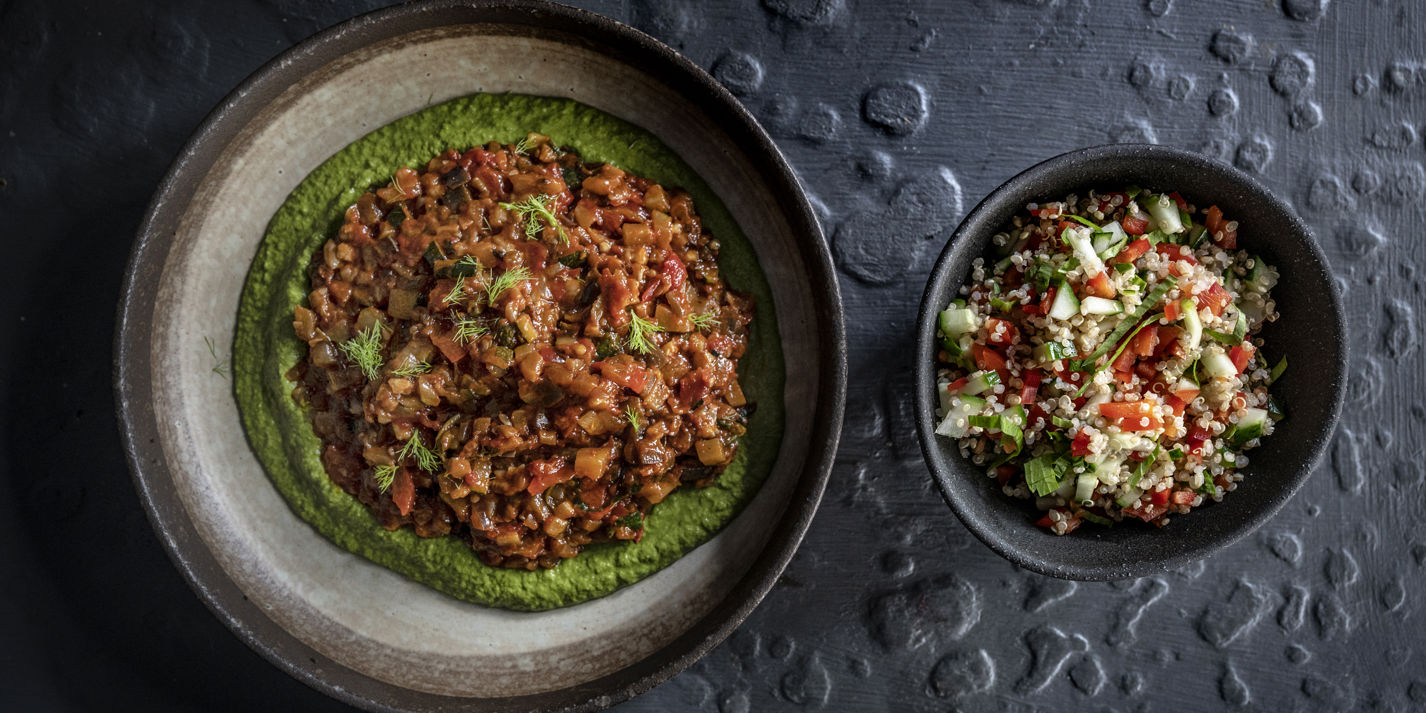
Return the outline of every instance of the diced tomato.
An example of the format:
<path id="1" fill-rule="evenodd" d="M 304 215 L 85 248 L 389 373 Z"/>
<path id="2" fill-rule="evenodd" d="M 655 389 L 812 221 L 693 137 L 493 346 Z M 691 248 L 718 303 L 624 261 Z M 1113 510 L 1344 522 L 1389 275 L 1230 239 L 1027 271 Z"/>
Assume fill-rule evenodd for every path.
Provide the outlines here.
<path id="1" fill-rule="evenodd" d="M 1042 381 L 1042 373 L 1036 369 L 1031 369 L 1023 372 L 1023 384 L 1021 394 L 1021 404 L 1033 404 L 1036 398 L 1038 388 Z"/>
<path id="2" fill-rule="evenodd" d="M 1145 360 L 1141 359 L 1135 366 L 1134 371 L 1141 377 L 1147 380 L 1151 380 L 1158 376 L 1159 372 L 1156 368 L 1156 362 L 1149 360 Z"/>
<path id="3" fill-rule="evenodd" d="M 1058 236 L 1062 235 L 1067 229 L 1075 228 L 1080 225 L 1076 222 L 1061 219 L 1056 226 L 1056 230 L 1055 235 Z"/>
<path id="4" fill-rule="evenodd" d="M 573 470 L 567 467 L 567 460 L 563 457 L 558 456 L 543 460 L 537 460 L 530 463 L 529 468 L 531 479 L 526 491 L 532 495 L 543 493 L 546 489 L 555 484 L 568 480 L 573 475 Z"/>
<path id="5" fill-rule="evenodd" d="M 1156 506 L 1165 506 L 1169 502 L 1170 490 L 1155 490 L 1150 495 L 1150 504 Z"/>
<path id="6" fill-rule="evenodd" d="M 1167 259 L 1174 261 L 1183 261 L 1194 265 L 1198 262 L 1189 249 L 1185 246 L 1166 243 L 1159 243 L 1154 249 Z"/>
<path id="7" fill-rule="evenodd" d="M 1191 402 L 1196 399 L 1200 392 L 1200 389 L 1196 388 L 1191 388 L 1174 391 L 1172 395 L 1186 403 Z"/>
<path id="8" fill-rule="evenodd" d="M 1165 400 L 1166 404 L 1172 409 L 1175 416 L 1181 416 L 1186 408 L 1187 402 L 1176 394 L 1169 394 Z"/>
<path id="9" fill-rule="evenodd" d="M 1170 322 L 1177 321 L 1180 317 L 1182 312 L 1181 307 L 1181 302 L 1177 299 L 1165 301 L 1164 312 L 1164 318 Z"/>
<path id="10" fill-rule="evenodd" d="M 1134 372 L 1131 370 L 1115 370 L 1113 374 L 1115 380 L 1127 385 L 1132 383 L 1134 379 Z"/>
<path id="11" fill-rule="evenodd" d="M 1180 335 L 1182 331 L 1179 327 L 1172 325 L 1159 325 L 1156 330 L 1158 334 L 1158 344 L 1155 350 L 1154 357 L 1160 357 L 1175 348 L 1178 348 Z"/>
<path id="12" fill-rule="evenodd" d="M 1149 327 L 1140 330 L 1133 338 L 1128 349 L 1140 356 L 1148 356 L 1152 355 L 1157 347 L 1159 338 L 1157 328 Z"/>
<path id="13" fill-rule="evenodd" d="M 1018 330 L 1012 322 L 995 317 L 988 317 L 985 323 L 985 337 L 986 341 L 997 346 L 1008 346 L 1018 335 Z"/>
<path id="14" fill-rule="evenodd" d="M 1130 215 L 1121 220 L 1121 225 L 1127 234 L 1132 235 L 1142 235 L 1148 228 L 1148 219 Z"/>
<path id="15" fill-rule="evenodd" d="M 1231 301 L 1231 296 L 1219 283 L 1215 282 L 1201 294 L 1197 296 L 1200 304 L 1207 307 L 1215 315 L 1221 315 L 1225 308 Z"/>
<path id="16" fill-rule="evenodd" d="M 1192 505 L 1196 495 L 1193 491 L 1180 489 L 1172 492 L 1170 496 L 1170 502 L 1175 505 Z"/>
<path id="17" fill-rule="evenodd" d="M 1039 305 L 1039 310 L 1041 314 L 1049 314 L 1056 292 L 1056 287 L 1049 287 L 1046 291 L 1044 296 Z"/>
<path id="18" fill-rule="evenodd" d="M 1115 192 L 1100 194 L 1097 208 L 1101 213 L 1109 214 L 1117 207 L 1126 204 L 1129 200 L 1127 194 Z M 1118 206 L 1113 201 L 1115 197 L 1119 198 Z"/>
<path id="19" fill-rule="evenodd" d="M 1017 473 L 1017 467 L 1006 464 L 997 467 L 997 479 L 999 484 L 1003 487 L 1015 477 Z"/>
<path id="20" fill-rule="evenodd" d="M 1195 425 L 1190 430 L 1186 439 L 1186 444 L 1190 453 L 1199 453 L 1203 446 L 1210 436 L 1210 432 L 1199 426 Z"/>
<path id="21" fill-rule="evenodd" d="M 467 349 L 452 339 L 439 334 L 433 334 L 430 338 L 431 341 L 452 364 L 458 364 L 467 354 Z"/>
<path id="22" fill-rule="evenodd" d="M 1249 343 L 1245 342 L 1231 348 L 1228 355 L 1237 370 L 1240 374 L 1244 372 L 1247 366 L 1251 363 L 1254 351 L 1254 347 Z"/>
<path id="23" fill-rule="evenodd" d="M 642 393 L 648 376 L 648 370 L 643 366 L 627 361 L 612 359 L 607 359 L 593 364 L 605 378 L 637 393 Z"/>
<path id="24" fill-rule="evenodd" d="M 1182 198 L 1178 192 L 1174 191 L 1169 194 L 1170 198 L 1174 201 L 1180 210 L 1187 211 L 1188 205 L 1186 201 Z"/>
<path id="25" fill-rule="evenodd" d="M 1050 425 L 1050 418 L 1046 411 L 1037 404 L 1030 404 L 1027 414 L 1026 429 L 1033 428 L 1044 428 Z"/>
<path id="26" fill-rule="evenodd" d="M 685 282 L 687 273 L 683 261 L 671 250 L 661 265 L 662 276 L 668 285 L 669 291 L 677 291 Z"/>
<path id="27" fill-rule="evenodd" d="M 1086 373 L 1073 371 L 1065 367 L 1062 367 L 1055 370 L 1056 375 L 1059 379 L 1076 388 L 1080 387 L 1085 383 Z"/>
<path id="28" fill-rule="evenodd" d="M 1112 364 L 1112 368 L 1117 371 L 1130 371 L 1132 368 L 1136 359 L 1136 355 L 1129 349 L 1125 349 Z"/>
<path id="29" fill-rule="evenodd" d="M 1165 503 L 1154 503 L 1152 502 L 1124 511 L 1128 514 L 1139 518 L 1145 522 L 1150 522 L 1158 518 L 1167 512 L 1167 495 L 1165 492 L 1164 499 Z M 1151 501 L 1157 496 L 1157 492 L 1149 497 Z"/>
<path id="30" fill-rule="evenodd" d="M 391 491 L 392 499 L 402 516 L 409 515 L 414 505 L 414 484 L 408 468 L 399 467 L 391 483 Z"/>
<path id="31" fill-rule="evenodd" d="M 1060 209 L 1057 207 L 1040 207 L 1030 211 L 1031 214 L 1039 218 L 1048 218 L 1059 213 Z"/>
<path id="32" fill-rule="evenodd" d="M 1091 438 L 1089 434 L 1082 430 L 1076 435 L 1071 444 L 1071 453 L 1075 456 L 1084 456 L 1090 454 L 1090 447 Z"/>
<path id="33" fill-rule="evenodd" d="M 1051 529 L 1054 523 L 1053 522 L 1048 514 L 1046 514 L 1036 522 L 1036 526 L 1042 527 L 1047 529 Z"/>
<path id="34" fill-rule="evenodd" d="M 1123 263 L 1133 263 L 1140 257 L 1147 253 L 1153 246 L 1149 240 L 1140 238 L 1131 242 L 1124 247 L 1115 257 L 1111 259 L 1110 264 Z"/>
<path id="35" fill-rule="evenodd" d="M 1210 207 L 1207 211 L 1204 224 L 1216 243 L 1221 247 L 1227 250 L 1236 249 L 1236 242 L 1237 230 L 1229 231 L 1225 230 L 1226 223 L 1223 219 L 1222 211 L 1216 205 Z"/>
<path id="36" fill-rule="evenodd" d="M 973 344 L 971 350 L 973 359 L 979 369 L 996 371 L 1002 383 L 1008 383 L 1009 375 L 1005 359 L 1000 353 L 993 349 L 979 344 Z"/>
<path id="37" fill-rule="evenodd" d="M 1107 299 L 1112 299 L 1116 293 L 1113 286 L 1105 272 L 1098 272 L 1083 285 L 1087 294 Z"/>
<path id="38" fill-rule="evenodd" d="M 678 400 L 685 406 L 691 406 L 698 401 L 704 398 L 707 393 L 709 384 L 707 376 L 701 371 L 696 370 L 682 377 L 678 382 Z"/>
<path id="39" fill-rule="evenodd" d="M 968 381 L 968 377 L 962 377 L 948 384 L 947 389 L 948 393 L 953 395 L 958 393 L 959 391 Z"/>

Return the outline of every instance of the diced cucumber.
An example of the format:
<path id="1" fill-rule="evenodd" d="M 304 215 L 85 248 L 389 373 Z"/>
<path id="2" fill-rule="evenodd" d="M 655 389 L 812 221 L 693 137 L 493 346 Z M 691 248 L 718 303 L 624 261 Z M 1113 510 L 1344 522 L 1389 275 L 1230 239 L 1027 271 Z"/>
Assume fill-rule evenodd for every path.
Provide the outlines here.
<path id="1" fill-rule="evenodd" d="M 943 334 L 954 339 L 958 338 L 963 334 L 973 333 L 979 328 L 975 314 L 970 309 L 951 307 L 939 313 L 939 326 Z"/>
<path id="2" fill-rule="evenodd" d="M 1086 506 L 1093 504 L 1094 496 L 1094 491 L 1099 481 L 1097 476 L 1093 473 L 1085 473 L 1079 475 L 1076 480 L 1075 492 L 1074 497 L 1075 501 Z"/>
<path id="3" fill-rule="evenodd" d="M 1190 228 L 1186 242 L 1192 249 L 1198 249 L 1203 243 L 1207 236 L 1207 231 L 1206 226 L 1199 224 Z"/>
<path id="4" fill-rule="evenodd" d="M 955 438 L 964 437 L 968 431 L 969 416 L 977 413 L 984 408 L 986 401 L 980 398 L 964 394 L 960 394 L 954 397 L 951 407 L 935 431 L 939 435 Z"/>
<path id="5" fill-rule="evenodd" d="M 1245 408 L 1243 414 L 1239 419 L 1232 437 L 1229 441 L 1229 445 L 1233 448 L 1240 448 L 1249 441 L 1262 437 L 1264 425 L 1269 416 L 1268 410 L 1257 408 Z"/>
<path id="6" fill-rule="evenodd" d="M 1124 459 L 1122 455 L 1112 455 L 1106 457 L 1098 466 L 1095 472 L 1097 479 L 1101 482 L 1109 485 L 1112 481 L 1117 483 L 1117 478 L 1121 475 L 1122 465 Z"/>
<path id="7" fill-rule="evenodd" d="M 1187 351 L 1191 353 L 1198 348 L 1202 341 L 1203 329 L 1201 320 L 1198 313 L 1198 306 L 1196 298 L 1188 298 L 1181 303 L 1182 319 L 1184 326 Z"/>
<path id="8" fill-rule="evenodd" d="M 1100 228 L 1098 232 L 1094 233 L 1092 244 L 1093 248 L 1098 256 L 1103 259 L 1109 259 L 1119 252 L 1128 241 L 1128 236 L 1116 220 Z"/>
<path id="9" fill-rule="evenodd" d="M 1185 230 L 1177 205 L 1168 195 L 1160 194 L 1147 201 L 1147 208 L 1154 221 L 1156 229 L 1170 235 L 1180 233 Z"/>
<path id="10" fill-rule="evenodd" d="M 1000 378 L 996 371 L 979 371 L 971 375 L 965 385 L 961 387 L 960 394 L 965 395 L 975 395 L 980 394 L 992 389 L 996 385 L 1000 384 Z"/>
<path id="11" fill-rule="evenodd" d="M 1078 352 L 1072 344 L 1064 344 L 1057 342 L 1048 342 L 1035 346 L 1032 355 L 1037 363 L 1044 364 L 1050 362 L 1078 356 Z"/>
<path id="12" fill-rule="evenodd" d="M 1107 436 L 1106 447 L 1113 450 L 1131 450 L 1138 446 L 1140 441 L 1140 436 L 1134 433 L 1112 430 Z"/>
<path id="13" fill-rule="evenodd" d="M 1131 508 L 1136 505 L 1143 494 L 1143 490 L 1134 486 L 1127 492 L 1119 496 L 1116 500 L 1117 504 L 1122 508 Z"/>
<path id="14" fill-rule="evenodd" d="M 1203 373 L 1211 377 L 1222 378 L 1230 378 L 1239 374 L 1232 361 L 1220 347 L 1212 345 L 1205 352 L 1201 358 L 1200 363 Z"/>
<path id="15" fill-rule="evenodd" d="M 1245 287 L 1260 294 L 1265 294 L 1276 285 L 1279 277 L 1275 269 L 1266 264 L 1260 256 L 1252 256 L 1253 266 L 1248 272 L 1244 280 Z"/>
<path id="16" fill-rule="evenodd" d="M 1062 279 L 1057 285 L 1055 298 L 1051 306 L 1049 317 L 1058 320 L 1067 320 L 1079 313 L 1080 303 L 1070 286 Z"/>
<path id="17" fill-rule="evenodd" d="M 1123 305 L 1119 301 L 1102 298 L 1095 296 L 1088 296 L 1081 301 L 1079 310 L 1081 314 L 1092 315 L 1108 315 L 1119 314 L 1123 312 Z"/>
<path id="18" fill-rule="evenodd" d="M 1087 276 L 1091 276 L 1104 272 L 1105 267 L 1103 262 L 1095 251 L 1087 229 L 1079 228 L 1067 228 L 1064 234 L 1066 239 L 1081 262 Z"/>

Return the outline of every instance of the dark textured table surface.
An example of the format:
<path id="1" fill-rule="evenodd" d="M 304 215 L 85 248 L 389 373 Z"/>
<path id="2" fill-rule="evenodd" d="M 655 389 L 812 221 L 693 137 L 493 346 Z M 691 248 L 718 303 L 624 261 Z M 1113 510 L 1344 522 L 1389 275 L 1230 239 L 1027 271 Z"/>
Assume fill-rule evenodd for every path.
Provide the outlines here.
<path id="1" fill-rule="evenodd" d="M 842 448 L 822 509 L 783 580 L 738 632 L 693 668 L 619 710 L 1029 711 L 1034 710 L 1426 710 L 1426 549 L 1422 321 L 1426 210 L 1426 3 L 1400 0 L 1008 0 L 876 2 L 869 0 L 608 0 L 576 3 L 632 24 L 681 50 L 736 92 L 776 139 L 816 200 L 843 279 L 853 376 Z M 1113 141 L 1149 141 L 1196 149 L 1243 167 L 1293 203 L 1318 234 L 1345 293 L 1352 352 L 1346 412 L 1325 460 L 1286 511 L 1245 541 L 1185 571 L 1114 584 L 1073 584 L 1018 571 L 972 538 L 944 505 L 921 462 L 910 414 L 909 333 L 929 263 L 966 210 L 1012 173 L 1066 149 Z M 0 432 L 4 447 L 0 509 L 0 707 L 9 710 L 335 710 L 343 708 L 271 667 L 232 636 L 190 592 L 150 531 L 122 459 L 109 390 L 114 303 L 135 230 L 159 178 L 204 115 L 251 70 L 308 35 L 377 3 L 237 0 L 221 3 L 0 2 L 0 202 L 8 273 L 0 288 Z"/>

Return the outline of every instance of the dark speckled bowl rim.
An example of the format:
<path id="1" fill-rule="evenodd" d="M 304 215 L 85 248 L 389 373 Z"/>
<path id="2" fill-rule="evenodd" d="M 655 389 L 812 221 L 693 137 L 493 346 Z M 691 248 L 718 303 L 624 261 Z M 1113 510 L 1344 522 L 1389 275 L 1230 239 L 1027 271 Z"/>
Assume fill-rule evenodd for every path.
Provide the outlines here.
<path id="1" fill-rule="evenodd" d="M 807 196 L 778 148 L 741 104 L 702 69 L 660 42 L 625 25 L 590 12 L 537 0 L 480 1 L 434 0 L 373 11 L 324 30 L 274 58 L 245 80 L 208 116 L 178 156 L 157 190 L 133 248 L 118 307 L 114 376 L 117 407 L 126 454 L 141 501 L 168 554 L 204 603 L 252 649 L 297 679 L 337 699 L 372 710 L 445 711 L 461 710 L 584 711 L 601 709 L 640 694 L 688 667 L 728 636 L 767 594 L 794 554 L 815 513 L 829 477 L 841 429 L 847 377 L 845 329 L 842 304 L 830 254 Z M 149 334 L 159 276 L 175 238 L 178 219 L 204 175 L 241 128 L 286 88 L 334 59 L 390 37 L 428 28 L 473 22 L 507 24 L 519 32 L 553 34 L 631 64 L 677 90 L 704 111 L 740 145 L 748 147 L 748 159 L 781 195 L 786 214 L 809 270 L 807 277 L 817 306 L 823 366 L 818 376 L 819 398 L 807 460 L 781 520 L 768 530 L 766 545 L 746 575 L 712 611 L 667 646 L 623 670 L 577 686 L 536 695 L 494 699 L 455 698 L 419 692 L 384 683 L 348 669 L 307 646 L 272 621 L 230 581 L 198 535 L 171 486 L 172 480 L 159 443 L 148 354 Z"/>
<path id="2" fill-rule="evenodd" d="M 972 533 L 994 551 L 1022 568 L 1057 578 L 1085 581 L 1103 581 L 1134 578 L 1174 570 L 1206 557 L 1246 537 L 1278 512 L 1304 483 L 1325 451 L 1340 415 L 1346 386 L 1346 350 L 1343 344 L 1343 310 L 1338 288 L 1326 267 L 1327 259 L 1309 229 L 1293 209 L 1258 181 L 1234 167 L 1198 153 L 1154 144 L 1108 144 L 1072 150 L 1041 162 L 1017 174 L 987 195 L 962 221 L 937 258 L 924 291 L 916 323 L 915 403 L 917 435 L 928 467 L 949 506 Z M 1300 446 L 1308 451 L 1303 468 L 1252 518 L 1237 522 L 1223 535 L 1199 548 L 1133 564 L 1084 565 L 1053 561 L 1030 552 L 1018 542 L 1001 517 L 980 518 L 959 500 L 958 490 L 971 487 L 987 487 L 984 479 L 968 483 L 961 474 L 949 471 L 939 452 L 935 431 L 936 318 L 954 285 L 962 285 L 970 267 L 969 260 L 952 260 L 955 245 L 962 240 L 998 231 L 1001 225 L 988 223 L 1007 200 L 1021 207 L 1056 191 L 1054 175 L 1072 172 L 1077 166 L 1110 159 L 1135 159 L 1186 164 L 1199 170 L 1233 180 L 1287 218 L 1302 250 L 1330 277 L 1320 305 L 1324 320 L 1335 326 L 1339 358 L 1334 366 L 1332 404 L 1317 440 Z"/>

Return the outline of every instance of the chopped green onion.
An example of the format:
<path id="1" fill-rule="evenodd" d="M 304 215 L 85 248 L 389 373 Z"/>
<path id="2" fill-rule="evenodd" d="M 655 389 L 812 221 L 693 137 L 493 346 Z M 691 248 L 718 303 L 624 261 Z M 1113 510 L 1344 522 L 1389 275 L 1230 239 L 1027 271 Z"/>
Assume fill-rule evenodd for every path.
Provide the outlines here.
<path id="1" fill-rule="evenodd" d="M 1121 274 L 1133 271 L 1134 267 L 1132 263 L 1114 263 L 1113 268 Z"/>
<path id="2" fill-rule="evenodd" d="M 1269 378 L 1269 385 L 1275 383 L 1283 374 L 1287 367 L 1287 357 L 1284 355 L 1272 369 Z"/>
<path id="3" fill-rule="evenodd" d="M 1078 222 L 1092 229 L 1099 229 L 1100 226 L 1081 216 L 1070 214 L 1066 214 L 1065 217 Z"/>
<path id="4" fill-rule="evenodd" d="M 1185 454 L 1182 448 L 1176 447 L 1171 450 L 1168 453 L 1169 458 L 1173 460 L 1178 460 L 1183 458 Z"/>
<path id="5" fill-rule="evenodd" d="M 1128 484 L 1131 489 L 1136 488 L 1144 475 L 1146 475 L 1157 459 L 1162 449 L 1156 445 L 1154 450 L 1150 456 L 1141 461 L 1132 473 L 1129 479 Z"/>
<path id="6" fill-rule="evenodd" d="M 1000 311 L 1008 313 L 1012 311 L 1015 303 L 996 297 L 990 299 L 991 306 Z"/>
<path id="7" fill-rule="evenodd" d="M 982 428 L 988 430 L 999 430 L 1001 423 L 1001 417 L 998 415 L 985 416 L 987 415 L 972 415 L 968 417 L 968 426 Z"/>
<path id="8" fill-rule="evenodd" d="M 1177 283 L 1177 279 L 1171 276 L 1163 279 L 1146 295 L 1144 299 L 1108 336 L 1095 351 L 1079 362 L 1083 364 L 1093 364 L 1101 357 L 1108 353 L 1123 337 L 1131 331 L 1142 327 L 1141 321 L 1144 317 Z"/>
<path id="9" fill-rule="evenodd" d="M 1050 342 L 1046 343 L 1046 353 L 1051 360 L 1060 360 L 1077 356 L 1077 351 L 1073 344 L 1064 344 L 1057 342 Z"/>
<path id="10" fill-rule="evenodd" d="M 1107 527 L 1112 527 L 1114 522 L 1108 518 L 1096 514 L 1091 512 L 1082 510 L 1078 513 L 1081 518 L 1091 523 Z"/>
<path id="11" fill-rule="evenodd" d="M 1137 197 L 1143 190 L 1143 189 L 1136 185 L 1131 185 L 1127 187 L 1125 192 L 1130 199 Z"/>
<path id="12" fill-rule="evenodd" d="M 1058 416 L 1051 416 L 1051 424 L 1059 428 L 1068 429 L 1073 428 L 1074 422 L 1068 419 Z"/>

